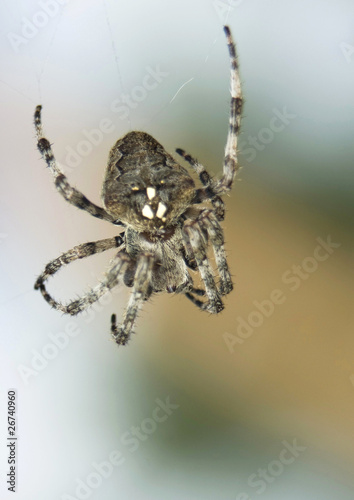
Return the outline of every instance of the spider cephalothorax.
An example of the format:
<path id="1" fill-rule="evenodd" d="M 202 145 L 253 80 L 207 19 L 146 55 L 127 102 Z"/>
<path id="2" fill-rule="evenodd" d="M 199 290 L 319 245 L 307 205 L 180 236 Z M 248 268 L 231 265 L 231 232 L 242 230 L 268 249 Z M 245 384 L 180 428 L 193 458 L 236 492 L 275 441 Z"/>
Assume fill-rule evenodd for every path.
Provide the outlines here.
<path id="1" fill-rule="evenodd" d="M 182 293 L 202 310 L 217 313 L 223 309 L 222 296 L 230 293 L 233 287 L 225 253 L 223 232 L 219 222 L 224 219 L 224 206 L 221 196 L 231 189 L 237 169 L 237 135 L 240 127 L 242 99 L 235 48 L 229 28 L 224 26 L 231 62 L 231 113 L 223 167 L 223 175 L 218 179 L 212 179 L 203 166 L 181 149 L 175 150 L 193 169 L 199 176 L 202 186 L 197 188 L 187 170 L 174 160 L 156 140 L 145 132 L 132 131 L 117 141 L 110 153 L 102 190 L 104 209 L 92 203 L 81 193 L 70 185 L 55 160 L 50 143 L 43 135 L 41 119 L 41 106 L 37 106 L 34 118 L 38 141 L 38 148 L 52 173 L 58 190 L 68 202 L 96 217 L 122 227 L 122 232 L 113 238 L 78 245 L 48 264 L 37 280 L 35 286 L 51 306 L 65 313 L 74 315 L 84 310 L 118 284 L 120 280 L 133 289 L 122 323 L 118 327 L 113 313 L 111 330 L 114 340 L 121 345 L 126 344 L 132 333 L 138 311 L 144 301 L 157 292 Z M 65 264 L 115 247 L 119 248 L 103 280 L 82 297 L 65 305 L 54 300 L 45 289 L 45 281 Z M 209 243 L 213 248 L 219 279 L 217 283 L 207 255 Z M 199 271 L 204 288 L 195 288 L 189 270 Z M 211 207 L 203 206 L 209 202 Z"/>

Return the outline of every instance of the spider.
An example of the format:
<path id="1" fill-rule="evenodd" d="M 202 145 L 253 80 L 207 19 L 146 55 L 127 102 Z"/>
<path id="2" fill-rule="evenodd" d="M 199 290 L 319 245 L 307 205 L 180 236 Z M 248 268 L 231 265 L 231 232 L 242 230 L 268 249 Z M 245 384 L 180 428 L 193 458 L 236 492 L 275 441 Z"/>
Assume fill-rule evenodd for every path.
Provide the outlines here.
<path id="1" fill-rule="evenodd" d="M 39 151 L 53 175 L 56 188 L 66 201 L 96 217 L 123 228 L 117 236 L 99 241 L 81 244 L 64 253 L 49 263 L 35 283 L 35 288 L 40 290 L 44 298 L 52 307 L 69 315 L 75 315 L 83 311 L 123 280 L 125 285 L 133 289 L 121 324 L 117 326 L 115 313 L 111 317 L 111 333 L 117 345 L 125 345 L 131 337 L 139 309 L 152 294 L 160 292 L 182 293 L 200 309 L 215 314 L 223 310 L 222 296 L 229 294 L 233 286 L 224 248 L 224 236 L 220 223 L 224 218 L 224 205 L 221 196 L 231 190 L 238 167 L 237 158 L 237 138 L 241 122 L 242 98 L 235 47 L 229 27 L 224 26 L 231 63 L 231 107 L 222 176 L 214 180 L 199 162 L 181 149 L 175 150 L 198 175 L 202 186 L 197 188 L 187 169 L 182 166 L 151 136 L 145 132 L 131 131 L 115 143 L 110 152 L 102 189 L 103 208 L 92 203 L 79 191 L 70 185 L 66 177 L 57 165 L 50 142 L 43 135 L 40 105 L 36 107 L 34 118 Z M 63 266 L 75 261 L 112 248 L 118 249 L 102 281 L 83 296 L 65 305 L 53 299 L 46 289 L 45 282 Z M 217 284 L 207 254 L 209 243 L 213 248 L 219 279 Z M 199 272 L 204 288 L 195 288 L 188 268 Z"/>

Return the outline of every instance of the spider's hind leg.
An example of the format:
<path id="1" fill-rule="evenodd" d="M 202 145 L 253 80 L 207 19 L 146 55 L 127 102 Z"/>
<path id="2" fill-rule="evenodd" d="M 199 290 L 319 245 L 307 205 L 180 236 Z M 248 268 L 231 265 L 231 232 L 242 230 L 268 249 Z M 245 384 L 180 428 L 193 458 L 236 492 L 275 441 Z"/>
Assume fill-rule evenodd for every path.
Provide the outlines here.
<path id="1" fill-rule="evenodd" d="M 193 294 L 197 295 L 198 296 L 205 296 L 205 290 L 201 289 L 192 288 L 189 292 L 185 292 L 185 296 L 195 305 L 201 309 L 206 311 L 206 303 L 196 298 Z"/>
<path id="2" fill-rule="evenodd" d="M 85 307 L 80 309 L 75 313 L 73 313 L 72 303 L 67 305 L 62 304 L 53 299 L 46 289 L 45 284 L 49 277 L 54 275 L 56 273 L 64 266 L 76 260 L 84 258 L 107 250 L 113 248 L 123 246 L 123 233 L 115 237 L 94 242 L 91 242 L 79 245 L 64 253 L 54 260 L 47 264 L 43 273 L 37 278 L 34 288 L 40 290 L 45 300 L 55 309 L 68 314 L 75 314 L 87 307 L 93 302 L 92 298 L 88 301 L 85 302 Z M 99 296 L 95 299 L 98 300 Z M 79 301 L 73 301 L 76 303 Z"/>
<path id="3" fill-rule="evenodd" d="M 215 215 L 212 210 L 206 210 L 208 209 L 202 211 L 198 218 L 200 227 L 205 231 L 212 244 L 216 263 L 220 278 L 219 291 L 221 295 L 228 295 L 233 289 L 233 285 L 231 275 L 228 267 L 224 245 L 224 238 L 223 231 Z"/>
<path id="4" fill-rule="evenodd" d="M 221 312 L 224 308 L 221 298 L 220 293 L 217 288 L 210 263 L 207 256 L 207 242 L 197 219 L 193 221 L 186 222 L 183 228 L 183 236 L 187 247 L 191 247 L 205 287 L 205 290 L 208 300 L 204 305 L 203 309 L 215 314 Z M 185 295 L 196 305 L 200 307 L 198 299 L 194 298 L 189 291 Z"/>
<path id="5" fill-rule="evenodd" d="M 151 294 L 151 283 L 152 271 L 154 260 L 153 256 L 149 255 L 142 255 L 139 259 L 134 279 L 134 287 L 125 312 L 123 321 L 120 325 L 116 326 L 116 316 L 114 313 L 111 318 L 111 333 L 115 342 L 119 345 L 126 345 L 132 333 L 138 312 L 143 303 Z"/>

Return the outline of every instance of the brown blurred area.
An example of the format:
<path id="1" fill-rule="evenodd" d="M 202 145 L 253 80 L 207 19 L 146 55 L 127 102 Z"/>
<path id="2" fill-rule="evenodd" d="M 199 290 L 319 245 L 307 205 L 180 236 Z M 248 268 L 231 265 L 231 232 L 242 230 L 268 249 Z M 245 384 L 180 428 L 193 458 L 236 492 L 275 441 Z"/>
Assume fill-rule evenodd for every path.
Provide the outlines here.
<path id="1" fill-rule="evenodd" d="M 348 249 L 353 242 L 347 229 L 293 197 L 277 196 L 254 184 L 237 183 L 231 198 L 227 201 L 228 211 L 224 225 L 230 266 L 234 276 L 235 288 L 225 301 L 227 307 L 219 316 L 212 316 L 199 311 L 182 297 L 158 296 L 140 320 L 143 330 L 140 337 L 144 368 L 159 379 L 164 377 L 195 402 L 202 413 L 194 418 L 201 423 L 209 415 L 214 415 L 220 429 L 236 423 L 280 439 L 286 435 L 296 436 L 304 443 L 351 470 L 354 464 L 354 428 L 353 423 L 354 401 L 354 351 L 352 291 L 353 275 Z M 320 237 L 325 241 L 330 234 L 330 241 L 341 244 L 305 279 L 297 281 L 298 288 L 293 290 L 295 281 L 287 283 L 282 277 L 286 271 L 293 276 L 292 267 L 313 256 Z M 274 311 L 246 338 L 242 339 L 237 332 L 238 316 L 246 321 L 251 312 L 258 310 L 253 302 L 267 300 L 275 288 L 283 292 L 283 302 L 274 306 Z"/>

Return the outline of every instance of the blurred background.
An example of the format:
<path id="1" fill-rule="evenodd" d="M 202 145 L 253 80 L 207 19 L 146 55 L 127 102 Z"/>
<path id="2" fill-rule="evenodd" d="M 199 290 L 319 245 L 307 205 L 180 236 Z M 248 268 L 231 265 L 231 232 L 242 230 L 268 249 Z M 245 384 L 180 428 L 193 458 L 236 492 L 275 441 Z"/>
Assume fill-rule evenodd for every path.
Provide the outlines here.
<path id="1" fill-rule="evenodd" d="M 354 57 L 353 2 L 346 0 L 281 1 L 243 0 L 116 1 L 110 0 L 5 0 L 1 5 L 1 140 L 2 144 L 0 244 L 1 258 L 1 357 L 0 422 L 1 498 L 10 498 L 5 477 L 7 472 L 6 423 L 7 389 L 17 390 L 17 499 L 128 498 L 153 499 L 353 499 L 354 432 L 353 230 L 353 183 Z M 229 59 L 221 25 L 229 23 L 237 46 L 245 102 L 239 152 L 242 169 L 232 193 L 226 197 L 225 241 L 236 289 L 225 299 L 226 310 L 216 317 L 202 313 L 182 296 L 156 296 L 142 311 L 130 346 L 118 349 L 109 337 L 111 313 L 121 316 L 130 293 L 122 286 L 84 315 L 72 319 L 52 310 L 32 286 L 48 262 L 77 244 L 114 236 L 117 229 L 70 206 L 55 192 L 51 176 L 36 148 L 33 121 L 35 105 L 42 103 L 44 130 L 68 179 L 97 204 L 108 154 L 114 142 L 130 130 L 145 130 L 172 152 L 179 146 L 198 158 L 215 176 L 221 173 L 229 110 Z M 66 302 L 98 282 L 115 251 L 73 263 L 48 283 L 54 297 Z"/>

